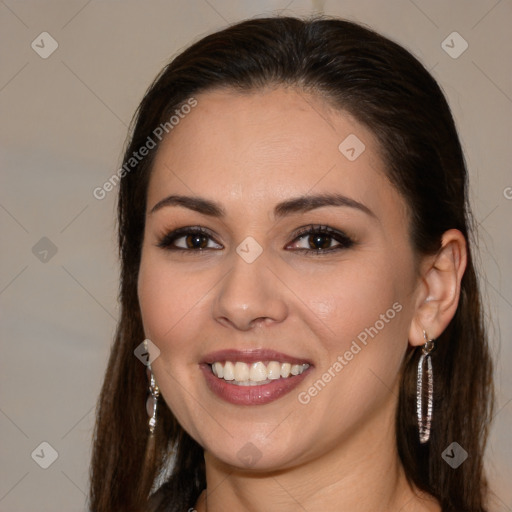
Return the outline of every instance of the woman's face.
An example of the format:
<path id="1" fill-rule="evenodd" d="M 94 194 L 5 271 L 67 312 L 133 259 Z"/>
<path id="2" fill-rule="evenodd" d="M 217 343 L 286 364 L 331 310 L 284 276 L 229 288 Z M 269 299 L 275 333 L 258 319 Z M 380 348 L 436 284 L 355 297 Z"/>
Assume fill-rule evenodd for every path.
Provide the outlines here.
<path id="1" fill-rule="evenodd" d="M 184 429 L 205 448 L 206 456 L 235 466 L 266 470 L 291 467 L 360 443 L 377 443 L 393 429 L 400 367 L 407 347 L 419 282 L 409 238 L 405 202 L 385 176 L 375 136 L 347 114 L 329 109 L 321 99 L 293 89 L 278 88 L 244 95 L 230 91 L 207 92 L 197 96 L 197 105 L 176 124 L 158 151 L 149 184 L 146 223 L 138 287 L 145 334 L 161 351 L 152 367 L 164 399 Z"/>

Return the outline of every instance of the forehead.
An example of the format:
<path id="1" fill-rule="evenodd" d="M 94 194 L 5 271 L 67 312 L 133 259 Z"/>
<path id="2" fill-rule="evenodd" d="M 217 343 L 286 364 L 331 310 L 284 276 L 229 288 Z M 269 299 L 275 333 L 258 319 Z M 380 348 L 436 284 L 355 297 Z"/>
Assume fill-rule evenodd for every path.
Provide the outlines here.
<path id="1" fill-rule="evenodd" d="M 148 206 L 162 198 L 165 193 L 194 194 L 219 199 L 236 209 L 242 204 L 265 208 L 288 197 L 311 193 L 340 192 L 361 202 L 372 204 L 374 208 L 385 208 L 387 203 L 401 200 L 386 178 L 377 140 L 371 132 L 347 113 L 330 107 L 321 97 L 292 88 L 278 88 L 242 94 L 231 90 L 209 91 L 196 96 L 197 106 L 177 124 L 161 144 L 155 159 L 148 195 Z"/>

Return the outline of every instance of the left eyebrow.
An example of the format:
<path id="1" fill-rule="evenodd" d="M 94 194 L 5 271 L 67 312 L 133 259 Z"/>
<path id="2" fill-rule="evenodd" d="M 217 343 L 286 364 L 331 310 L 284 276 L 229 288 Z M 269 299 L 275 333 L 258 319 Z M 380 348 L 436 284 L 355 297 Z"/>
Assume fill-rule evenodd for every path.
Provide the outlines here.
<path id="1" fill-rule="evenodd" d="M 348 207 L 359 210 L 376 219 L 378 217 L 367 206 L 349 197 L 339 194 L 321 194 L 317 195 L 307 195 L 290 199 L 278 204 L 274 209 L 275 218 L 279 218 L 292 213 L 303 212 L 318 208 L 327 206 Z"/>

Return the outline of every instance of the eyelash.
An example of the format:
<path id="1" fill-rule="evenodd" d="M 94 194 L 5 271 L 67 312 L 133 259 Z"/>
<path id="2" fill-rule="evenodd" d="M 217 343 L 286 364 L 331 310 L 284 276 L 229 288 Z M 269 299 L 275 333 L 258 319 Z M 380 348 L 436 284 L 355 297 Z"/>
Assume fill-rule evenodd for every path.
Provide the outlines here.
<path id="1" fill-rule="evenodd" d="M 308 249 L 302 248 L 292 249 L 295 251 L 299 251 L 304 254 L 321 255 L 334 252 L 352 247 L 355 242 L 344 233 L 323 225 L 310 225 L 299 229 L 293 235 L 292 243 L 305 237 L 319 234 L 329 236 L 341 245 L 324 249 Z M 181 251 L 185 253 L 198 252 L 202 252 L 208 250 L 212 250 L 212 248 L 187 249 L 180 247 L 172 246 L 175 241 L 188 235 L 203 235 L 213 239 L 211 232 L 203 227 L 195 226 L 190 226 L 177 229 L 166 234 L 161 237 L 156 245 L 161 248 L 171 251 Z"/>

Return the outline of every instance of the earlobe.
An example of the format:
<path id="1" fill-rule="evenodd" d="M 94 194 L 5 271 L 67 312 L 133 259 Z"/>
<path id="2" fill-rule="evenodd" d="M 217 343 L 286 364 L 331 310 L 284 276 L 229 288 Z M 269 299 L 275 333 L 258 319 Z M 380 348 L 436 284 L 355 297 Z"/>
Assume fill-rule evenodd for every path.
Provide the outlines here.
<path id="1" fill-rule="evenodd" d="M 467 260 L 466 240 L 461 232 L 455 229 L 450 229 L 443 234 L 441 246 L 435 257 L 430 256 L 426 259 L 422 271 L 420 296 L 409 334 L 409 340 L 412 345 L 419 346 L 424 344 L 423 330 L 432 338 L 437 338 L 445 329 L 455 314 L 459 302 L 461 282 L 466 266 Z"/>

